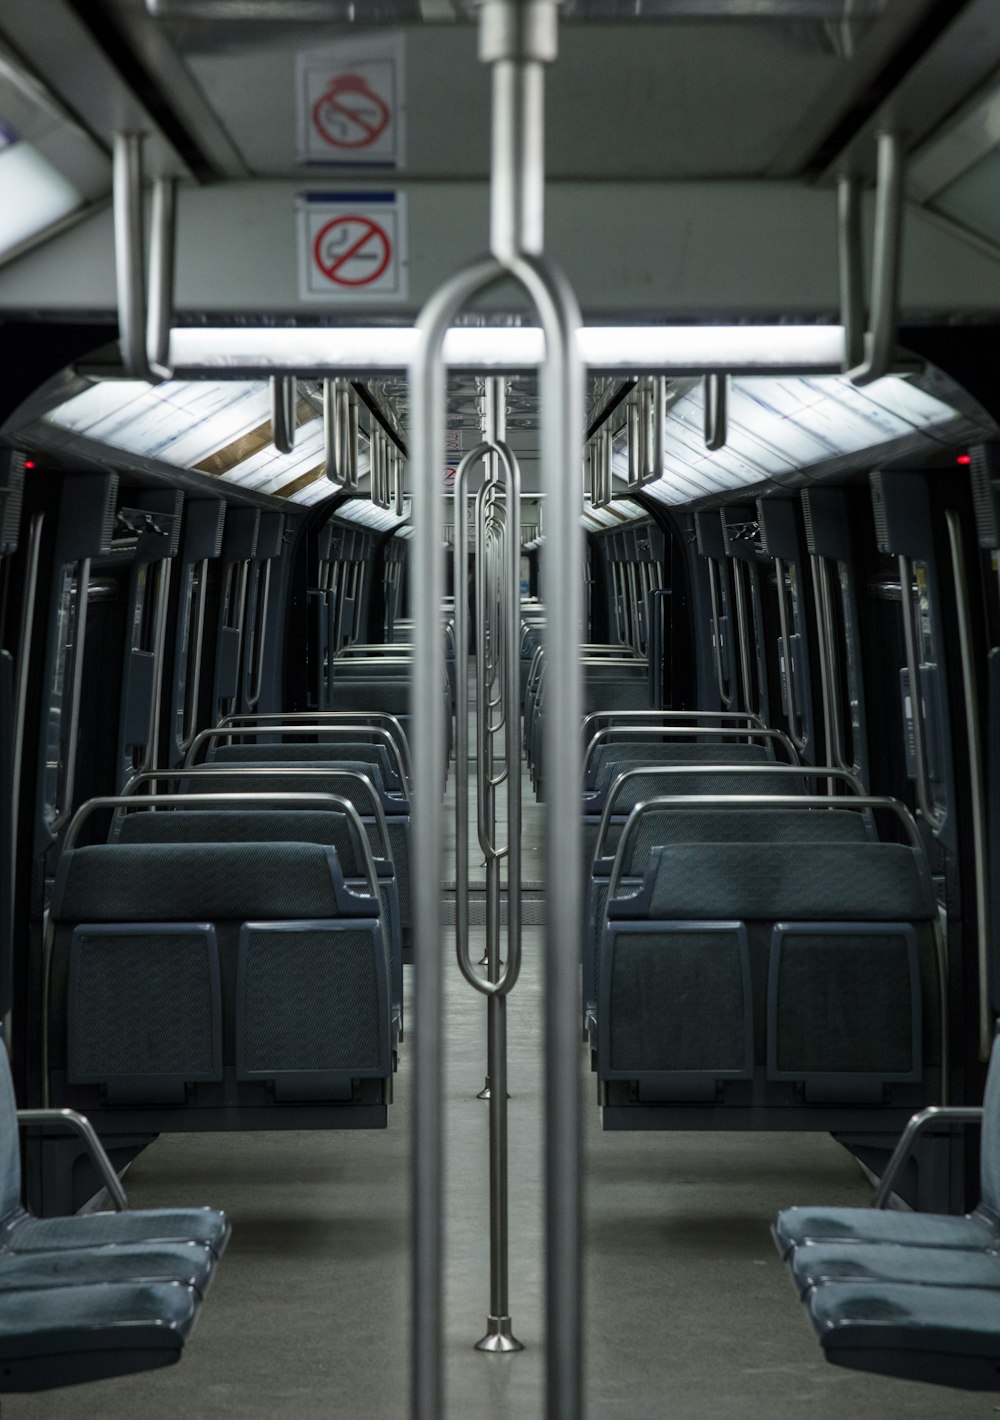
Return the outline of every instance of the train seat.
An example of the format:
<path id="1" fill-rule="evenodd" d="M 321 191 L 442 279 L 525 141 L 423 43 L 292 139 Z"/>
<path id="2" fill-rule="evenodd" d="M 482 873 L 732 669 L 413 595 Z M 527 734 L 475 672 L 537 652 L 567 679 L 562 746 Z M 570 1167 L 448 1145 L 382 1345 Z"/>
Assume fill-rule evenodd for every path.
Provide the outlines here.
<path id="1" fill-rule="evenodd" d="M 208 810 L 171 809 L 158 799 L 152 812 L 130 810 L 118 816 L 112 830 L 115 841 L 124 844 L 149 843 L 304 842 L 331 845 L 335 850 L 347 887 L 358 893 L 369 889 L 363 840 L 364 828 L 356 813 L 300 808 L 275 809 L 262 807 L 253 795 L 233 796 L 231 807 Z M 402 923 L 395 869 L 391 859 L 373 858 L 381 915 L 390 957 L 390 974 L 394 1020 L 402 1026 L 403 981 L 402 977 L 403 953 Z"/>
<path id="2" fill-rule="evenodd" d="M 974 1390 L 1000 1391 L 1000 1049 L 994 1044 L 983 1109 L 956 1111 L 957 1117 L 982 1116 L 981 1203 L 965 1217 L 897 1211 L 887 1208 L 790 1208 L 779 1213 L 772 1230 L 777 1249 L 787 1264 L 828 1361 L 848 1368 Z M 939 1117 L 947 1123 L 948 1109 L 916 1116 L 891 1161 L 879 1192 L 886 1202 L 921 1125 Z"/>
<path id="3" fill-rule="evenodd" d="M 240 1127 L 240 1106 L 268 1109 L 287 1102 L 318 1101 L 345 1106 L 372 1105 L 381 1126 L 392 1068 L 390 963 L 377 899 L 347 888 L 334 848 L 314 843 L 212 843 L 105 845 L 71 849 L 62 855 L 52 898 L 49 1078 L 54 1100 L 93 1111 L 104 1106 L 160 1107 L 184 1127 L 185 1106 L 221 1111 L 219 1127 Z"/>
<path id="4" fill-rule="evenodd" d="M 597 977 L 597 1067 L 600 1078 L 634 1103 L 727 1098 L 746 1104 L 878 1104 L 922 1080 L 925 1062 L 938 1058 L 934 923 L 937 907 L 926 864 L 914 848 L 890 843 L 844 841 L 775 843 L 758 840 L 740 843 L 674 843 L 652 849 L 639 891 L 622 898 L 611 881 Z"/>
<path id="5" fill-rule="evenodd" d="M 633 795 L 629 795 L 630 818 L 607 824 L 605 839 L 591 866 L 587 883 L 583 972 L 585 1021 L 596 1023 L 602 939 L 606 921 L 608 897 L 618 844 L 624 838 L 615 895 L 629 896 L 641 888 L 643 875 L 651 853 L 659 846 L 690 843 L 743 843 L 852 842 L 867 841 L 872 828 L 867 815 L 855 811 L 811 808 L 687 808 L 666 805 L 656 797 L 632 805 Z M 684 790 L 706 778 L 714 783 L 717 776 L 707 774 L 684 782 Z M 691 789 L 695 793 L 718 792 L 708 787 Z M 654 781 L 653 792 L 664 785 L 663 777 Z M 787 793 L 788 777 L 779 782 Z M 636 782 L 647 778 L 639 773 Z M 731 780 L 725 787 L 735 788 Z"/>
<path id="6" fill-rule="evenodd" d="M 192 767 L 190 776 L 181 782 L 183 792 L 284 792 L 290 794 L 310 792 L 332 792 L 351 801 L 364 823 L 373 854 L 392 863 L 399 898 L 404 960 L 409 956 L 411 943 L 410 850 L 411 831 L 408 801 L 387 791 L 379 766 L 364 760 L 323 761 L 306 757 L 294 759 L 273 758 L 251 761 L 234 757 L 230 761 Z M 317 746 L 295 746 L 305 752 Z"/>
<path id="7" fill-rule="evenodd" d="M 39 1391 L 151 1369 L 178 1361 L 231 1230 L 224 1213 L 207 1208 L 102 1212 L 66 1218 L 35 1219 L 20 1204 L 20 1159 L 17 1118 L 6 1050 L 0 1050 L 0 1393 Z"/>

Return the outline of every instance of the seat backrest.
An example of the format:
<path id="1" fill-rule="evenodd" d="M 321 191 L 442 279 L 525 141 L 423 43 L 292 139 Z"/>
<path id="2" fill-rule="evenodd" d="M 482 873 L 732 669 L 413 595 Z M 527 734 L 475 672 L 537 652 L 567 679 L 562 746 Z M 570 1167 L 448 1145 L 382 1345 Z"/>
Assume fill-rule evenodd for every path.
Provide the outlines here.
<path id="1" fill-rule="evenodd" d="M 0 1040 L 0 1120 L 0 1225 L 20 1208 L 21 1171 L 19 1143 L 15 1100 L 9 1062 L 5 1045 Z"/>
<path id="2" fill-rule="evenodd" d="M 344 874 L 350 878 L 364 873 L 363 847 L 357 843 L 346 815 L 323 810 L 287 809 L 258 809 L 250 801 L 249 808 L 234 810 L 165 810 L 158 804 L 155 812 L 127 812 L 119 826 L 116 839 L 119 844 L 298 842 L 328 844 L 335 848 Z"/>
<path id="3" fill-rule="evenodd" d="M 215 764 L 245 763 L 252 764 L 351 764 L 369 764 L 378 768 L 384 782 L 392 793 L 401 793 L 403 786 L 385 745 L 350 741 L 331 743 L 289 743 L 220 745 L 210 752 L 207 762 Z"/>
<path id="4" fill-rule="evenodd" d="M 601 743 L 594 747 L 586 767 L 586 784 L 589 789 L 598 790 L 605 788 L 619 774 L 630 768 L 657 764 L 704 765 L 762 763 L 773 762 L 773 755 L 767 746 L 758 743 L 740 742 L 723 743 L 694 740 L 656 738 L 652 731 L 649 740 L 639 738 Z"/>
<path id="5" fill-rule="evenodd" d="M 998 1028 L 992 1051 L 983 1104 L 983 1119 L 981 1141 L 981 1207 L 987 1209 L 995 1218 L 1000 1219 L 1000 1028 Z"/>

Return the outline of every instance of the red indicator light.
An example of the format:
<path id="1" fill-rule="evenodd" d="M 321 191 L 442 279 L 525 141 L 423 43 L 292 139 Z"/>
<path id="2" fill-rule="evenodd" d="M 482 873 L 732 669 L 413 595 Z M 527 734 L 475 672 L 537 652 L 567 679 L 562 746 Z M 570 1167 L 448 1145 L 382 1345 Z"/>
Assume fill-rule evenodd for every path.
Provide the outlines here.
<path id="1" fill-rule="evenodd" d="M 23 466 L 25 470 L 34 470 L 36 467 L 36 463 L 34 460 L 30 460 L 26 459 Z"/>
<path id="2" fill-rule="evenodd" d="M 961 454 L 957 456 L 956 462 L 960 465 L 970 465 L 972 461 L 971 455 L 967 454 Z"/>

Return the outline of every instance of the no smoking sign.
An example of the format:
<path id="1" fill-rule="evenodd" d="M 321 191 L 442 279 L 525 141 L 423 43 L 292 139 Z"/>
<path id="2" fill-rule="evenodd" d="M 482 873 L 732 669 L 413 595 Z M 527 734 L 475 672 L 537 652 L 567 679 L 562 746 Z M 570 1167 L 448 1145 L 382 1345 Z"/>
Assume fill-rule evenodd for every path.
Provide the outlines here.
<path id="1" fill-rule="evenodd" d="M 332 49 L 300 52 L 297 58 L 297 132 L 299 162 L 311 166 L 401 167 L 405 159 L 405 49 L 402 35 L 389 33 L 342 40 Z"/>
<path id="2" fill-rule="evenodd" d="M 405 194 L 395 193 L 375 194 L 311 193 L 301 198 L 299 211 L 300 291 L 301 298 L 368 303 L 374 300 L 405 300 L 408 295 L 408 267 L 406 249 Z"/>

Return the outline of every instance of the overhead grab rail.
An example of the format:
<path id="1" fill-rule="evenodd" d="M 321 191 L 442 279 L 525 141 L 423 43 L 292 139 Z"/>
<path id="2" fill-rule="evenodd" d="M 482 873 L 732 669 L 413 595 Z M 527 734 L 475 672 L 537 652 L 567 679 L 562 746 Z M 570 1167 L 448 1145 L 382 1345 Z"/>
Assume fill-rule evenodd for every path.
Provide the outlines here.
<path id="1" fill-rule="evenodd" d="M 444 576 L 440 468 L 444 466 L 445 384 L 443 345 L 447 330 L 467 304 L 505 278 L 514 278 L 535 305 L 545 336 L 546 358 L 540 373 L 543 489 L 546 495 L 546 583 L 549 612 L 547 646 L 553 686 L 552 713 L 546 717 L 544 751 L 552 782 L 545 833 L 547 878 L 545 951 L 546 997 L 546 1383 L 548 1420 L 578 1420 L 581 1413 L 581 1350 L 580 1183 L 581 1105 L 576 1055 L 578 946 L 581 932 L 581 828 L 578 811 L 579 741 L 564 730 L 582 719 L 582 675 L 577 653 L 582 592 L 579 475 L 579 451 L 583 428 L 583 369 L 576 343 L 580 312 L 566 279 L 543 258 L 544 165 L 543 150 L 544 67 L 557 53 L 556 0 L 521 5 L 513 0 L 486 0 L 479 10 L 480 56 L 492 66 L 491 256 L 475 262 L 446 282 L 423 308 L 409 374 L 415 531 L 413 580 L 416 645 L 414 664 L 415 950 L 422 964 L 415 981 L 412 1359 L 412 1420 L 441 1420 L 444 1415 L 442 1361 L 443 1109 L 441 969 L 440 965 L 444 750 L 437 675 Z"/>
<path id="2" fill-rule="evenodd" d="M 874 242 L 869 309 L 871 330 L 865 332 L 861 202 L 860 178 L 848 174 L 838 179 L 838 242 L 841 322 L 844 328 L 844 372 L 856 386 L 866 385 L 889 373 L 896 338 L 904 210 L 904 156 L 902 140 L 898 134 L 883 132 L 878 135 Z"/>
<path id="3" fill-rule="evenodd" d="M 147 361 L 146 330 L 147 319 L 141 154 L 143 135 L 136 133 L 116 133 L 113 147 L 113 204 L 117 301 L 122 364 L 127 377 L 152 382 L 156 379 Z"/>
<path id="4" fill-rule="evenodd" d="M 729 378 L 726 374 L 713 372 L 705 375 L 703 385 L 704 439 L 707 451 L 713 452 L 718 451 L 725 447 L 728 435 L 727 413 L 728 383 Z"/>
<path id="5" fill-rule="evenodd" d="M 271 375 L 270 380 L 272 436 L 275 448 L 282 454 L 290 454 L 294 451 L 297 417 L 297 382 L 293 375 Z"/>
<path id="6" fill-rule="evenodd" d="M 340 484 L 345 491 L 354 489 L 358 486 L 359 428 L 357 396 L 346 379 L 326 379 L 323 383 L 323 408 L 326 475 L 329 480 Z"/>
<path id="7" fill-rule="evenodd" d="M 147 293 L 143 207 L 142 158 L 142 133 L 116 133 L 113 146 L 113 206 L 117 305 L 122 366 L 127 377 L 152 382 L 171 377 L 169 354 L 170 334 L 173 321 L 176 241 L 176 179 L 164 177 L 154 179 L 152 187 L 149 281 Z"/>

